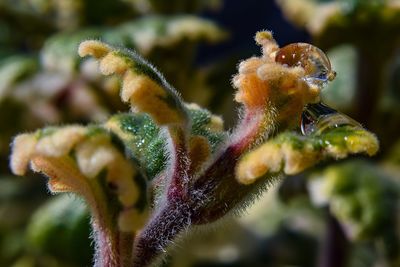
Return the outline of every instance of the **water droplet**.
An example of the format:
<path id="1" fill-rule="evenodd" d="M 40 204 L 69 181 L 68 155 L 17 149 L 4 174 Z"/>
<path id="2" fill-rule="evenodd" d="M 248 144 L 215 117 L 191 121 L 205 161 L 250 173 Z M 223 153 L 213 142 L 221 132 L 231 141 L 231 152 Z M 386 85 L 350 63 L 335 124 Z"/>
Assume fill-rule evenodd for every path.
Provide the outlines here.
<path id="1" fill-rule="evenodd" d="M 316 103 L 312 104 L 308 104 L 305 108 L 302 114 L 301 126 L 301 130 L 304 135 L 320 134 L 329 129 L 335 128 L 346 125 L 352 126 L 358 128 L 362 128 L 361 124 L 349 117 L 337 111 L 322 103 Z"/>
<path id="2" fill-rule="evenodd" d="M 331 69 L 331 64 L 328 58 L 323 51 L 316 47 L 310 44 L 304 43 L 294 43 L 283 47 L 276 53 L 275 61 L 281 64 L 286 65 L 290 67 L 294 67 L 299 66 L 304 68 L 306 75 L 304 78 L 305 81 L 311 85 L 320 87 L 324 86 L 327 82 L 333 80 L 337 74 Z"/>

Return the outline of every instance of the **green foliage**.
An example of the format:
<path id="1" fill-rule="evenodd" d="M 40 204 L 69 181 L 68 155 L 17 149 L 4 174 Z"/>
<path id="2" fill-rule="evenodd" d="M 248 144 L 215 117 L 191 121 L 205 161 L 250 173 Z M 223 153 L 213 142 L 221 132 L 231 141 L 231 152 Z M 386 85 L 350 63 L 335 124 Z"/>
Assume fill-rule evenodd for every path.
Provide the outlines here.
<path id="1" fill-rule="evenodd" d="M 116 133 L 122 141 L 135 161 L 138 162 L 140 167 L 148 179 L 151 180 L 159 173 L 166 168 L 167 160 L 168 156 L 166 136 L 160 132 L 160 128 L 154 123 L 148 115 L 144 114 L 120 113 L 110 118 L 109 122 L 116 123 L 118 128 L 112 128 L 112 131 Z M 211 119 L 211 113 L 204 109 L 189 109 L 188 110 L 192 123 L 192 127 L 191 134 L 205 137 L 209 142 L 213 151 L 226 139 L 227 135 L 225 132 L 217 132 L 210 129 Z"/>
<path id="2" fill-rule="evenodd" d="M 78 67 L 81 61 L 80 57 L 76 53 L 79 43 L 83 40 L 88 39 L 100 39 L 112 44 L 138 50 L 138 52 L 148 55 L 156 48 L 170 51 L 181 42 L 188 40 L 195 43 L 201 41 L 215 42 L 222 39 L 225 35 L 223 31 L 210 21 L 192 16 L 186 15 L 178 16 L 150 16 L 120 24 L 115 27 L 94 27 L 71 32 L 62 32 L 52 36 L 47 40 L 41 51 L 41 56 L 43 61 L 44 67 L 50 70 L 57 70 L 69 73 L 79 71 Z M 192 28 L 187 28 L 187 23 Z"/>
<path id="3" fill-rule="evenodd" d="M 91 245 L 89 224 L 90 220 L 89 212 L 84 203 L 79 199 L 73 196 L 65 195 L 61 195 L 52 199 L 35 211 L 27 228 L 27 235 L 28 249 L 42 255 L 46 255 L 61 259 L 62 261 L 81 266 L 89 266 L 92 260 L 93 249 Z"/>
<path id="4" fill-rule="evenodd" d="M 399 188 L 399 184 L 392 181 L 376 166 L 374 166 L 365 161 L 350 161 L 342 164 L 329 167 L 318 177 L 325 180 L 323 189 L 330 201 L 331 208 L 334 214 L 346 225 L 348 224 L 350 235 L 355 238 L 368 239 L 377 235 L 384 233 L 384 227 L 392 224 L 397 204 Z M 386 229 L 394 229 L 390 227 Z"/>
<path id="5" fill-rule="evenodd" d="M 319 173 L 315 174 L 310 181 L 311 195 L 318 204 L 329 203 L 330 210 L 343 226 L 347 235 L 351 240 L 375 242 L 375 246 L 379 246 L 379 242 L 383 242 L 386 255 L 395 262 L 399 260 L 397 252 L 400 246 L 398 236 L 395 229 L 397 224 L 396 211 L 399 206 L 399 198 L 400 186 L 399 182 L 390 178 L 381 167 L 364 160 L 354 160 L 330 166 Z"/>

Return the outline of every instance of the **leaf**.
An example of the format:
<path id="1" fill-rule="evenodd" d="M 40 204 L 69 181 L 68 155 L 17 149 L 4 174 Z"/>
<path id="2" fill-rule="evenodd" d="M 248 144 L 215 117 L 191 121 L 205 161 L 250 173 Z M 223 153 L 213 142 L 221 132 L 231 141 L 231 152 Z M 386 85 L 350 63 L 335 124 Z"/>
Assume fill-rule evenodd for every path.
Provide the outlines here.
<path id="1" fill-rule="evenodd" d="M 317 132 L 309 136 L 304 136 L 291 132 L 283 133 L 265 143 L 256 149 L 243 156 L 236 170 L 236 177 L 241 183 L 250 184 L 259 178 L 281 173 L 292 175 L 299 173 L 312 166 L 328 158 L 341 159 L 353 154 L 359 154 L 363 153 L 372 156 L 378 151 L 379 144 L 377 138 L 371 133 L 364 129 L 346 125 L 325 130 L 322 134 Z"/>

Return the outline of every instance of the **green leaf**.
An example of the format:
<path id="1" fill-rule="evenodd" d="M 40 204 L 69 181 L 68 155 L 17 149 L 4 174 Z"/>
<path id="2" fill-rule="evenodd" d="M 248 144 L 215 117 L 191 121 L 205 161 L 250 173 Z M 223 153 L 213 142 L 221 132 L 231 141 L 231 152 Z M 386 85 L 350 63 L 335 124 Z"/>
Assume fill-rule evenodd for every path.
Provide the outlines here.
<path id="1" fill-rule="evenodd" d="M 28 248 L 43 255 L 50 255 L 63 261 L 80 266 L 89 266 L 92 260 L 93 250 L 92 242 L 89 237 L 90 235 L 90 214 L 88 209 L 82 201 L 73 196 L 64 194 L 51 199 L 36 211 L 33 215 L 27 229 L 27 234 Z"/>

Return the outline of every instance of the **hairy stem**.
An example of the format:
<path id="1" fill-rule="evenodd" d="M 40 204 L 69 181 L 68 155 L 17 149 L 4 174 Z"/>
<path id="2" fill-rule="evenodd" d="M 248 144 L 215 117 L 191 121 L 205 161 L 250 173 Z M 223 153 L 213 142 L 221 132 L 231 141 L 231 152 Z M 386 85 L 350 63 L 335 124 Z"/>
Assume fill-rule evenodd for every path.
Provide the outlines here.
<path id="1" fill-rule="evenodd" d="M 154 215 L 150 222 L 140 234 L 135 243 L 133 255 L 134 257 L 133 267 L 145 267 L 151 264 L 165 251 L 167 246 L 182 232 L 189 227 L 191 223 L 190 219 L 191 213 L 189 206 L 183 200 L 173 202 L 168 202 L 164 209 L 160 210 L 158 214 Z"/>
<path id="2" fill-rule="evenodd" d="M 170 185 L 168 189 L 168 199 L 181 198 L 185 196 L 187 192 L 188 176 L 188 171 L 190 166 L 190 162 L 188 158 L 187 144 L 186 139 L 185 131 L 182 127 L 178 126 L 169 126 L 170 142 L 170 157 L 172 158 L 171 162 Z"/>
<path id="3" fill-rule="evenodd" d="M 104 229 L 104 226 L 100 226 L 96 222 L 92 222 L 94 233 L 95 238 L 96 236 L 95 243 L 96 249 L 95 256 L 95 260 L 94 267 L 115 267 L 119 266 L 118 260 L 118 256 L 116 255 L 115 240 L 113 240 L 114 233 L 112 235 L 111 231 Z"/>
<path id="4" fill-rule="evenodd" d="M 232 144 L 228 145 L 226 148 L 206 170 L 203 174 L 193 181 L 189 181 L 187 176 L 187 169 L 190 165 L 185 153 L 185 144 L 183 140 L 179 140 L 179 131 L 175 132 L 170 129 L 175 159 L 173 159 L 173 167 L 170 187 L 168 189 L 167 202 L 151 220 L 138 237 L 134 249 L 134 266 L 141 267 L 149 266 L 165 251 L 167 247 L 180 233 L 184 231 L 192 224 L 201 224 L 214 221 L 222 217 L 239 203 L 255 187 L 241 185 L 236 180 L 234 174 L 235 166 L 241 154 L 248 149 L 252 143 L 264 133 L 265 115 L 259 114 L 250 114 L 243 119 L 239 128 L 242 133 L 237 133 Z"/>
<path id="5" fill-rule="evenodd" d="M 134 234 L 120 232 L 118 237 L 118 241 L 119 245 L 118 250 L 120 264 L 119 266 L 123 267 L 127 267 L 131 266 L 132 258 L 132 245 L 134 240 L 133 235 Z"/>

